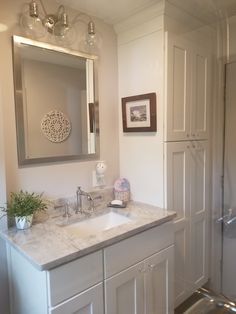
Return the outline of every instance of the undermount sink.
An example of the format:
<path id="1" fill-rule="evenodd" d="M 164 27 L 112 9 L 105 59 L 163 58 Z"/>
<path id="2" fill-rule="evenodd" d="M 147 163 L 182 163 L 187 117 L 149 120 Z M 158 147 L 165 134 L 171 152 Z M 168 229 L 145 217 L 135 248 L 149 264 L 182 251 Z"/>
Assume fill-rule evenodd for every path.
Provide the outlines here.
<path id="1" fill-rule="evenodd" d="M 73 233 L 74 234 L 80 236 L 85 236 L 94 235 L 100 232 L 108 230 L 113 228 L 127 223 L 131 221 L 131 219 L 125 216 L 115 212 L 109 212 L 95 217 L 89 218 L 85 220 L 65 226 L 66 230 Z"/>

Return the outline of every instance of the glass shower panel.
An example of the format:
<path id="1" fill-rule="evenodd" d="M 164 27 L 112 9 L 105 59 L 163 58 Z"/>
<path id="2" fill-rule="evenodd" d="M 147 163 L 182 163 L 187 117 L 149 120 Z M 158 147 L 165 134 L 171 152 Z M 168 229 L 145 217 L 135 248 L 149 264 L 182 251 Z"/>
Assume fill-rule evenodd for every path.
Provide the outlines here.
<path id="1" fill-rule="evenodd" d="M 223 269 L 222 278 L 222 293 L 230 299 L 236 301 L 236 224 L 236 63 L 231 63 L 226 65 L 226 90 L 225 113 L 225 135 L 224 158 L 224 216 L 225 216 L 223 226 L 223 260 L 222 271 Z"/>

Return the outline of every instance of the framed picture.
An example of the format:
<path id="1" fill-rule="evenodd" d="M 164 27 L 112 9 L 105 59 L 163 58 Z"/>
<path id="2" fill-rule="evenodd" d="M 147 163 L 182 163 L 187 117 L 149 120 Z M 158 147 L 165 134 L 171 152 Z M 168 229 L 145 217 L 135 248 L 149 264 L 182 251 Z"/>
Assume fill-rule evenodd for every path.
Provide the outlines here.
<path id="1" fill-rule="evenodd" d="M 122 110 L 123 128 L 123 132 L 156 132 L 156 93 L 150 93 L 146 94 L 139 95 L 122 98 Z"/>

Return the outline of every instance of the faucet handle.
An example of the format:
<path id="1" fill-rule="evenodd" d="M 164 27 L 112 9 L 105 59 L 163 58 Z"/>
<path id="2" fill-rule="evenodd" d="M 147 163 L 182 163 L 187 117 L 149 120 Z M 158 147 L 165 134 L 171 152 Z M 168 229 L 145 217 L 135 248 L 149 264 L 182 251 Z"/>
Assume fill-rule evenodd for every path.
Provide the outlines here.
<path id="1" fill-rule="evenodd" d="M 65 211 L 63 215 L 63 217 L 69 218 L 71 215 L 69 209 L 70 209 L 69 204 L 67 201 L 65 204 Z"/>
<path id="2" fill-rule="evenodd" d="M 63 208 L 67 202 L 68 201 L 64 198 L 60 198 L 54 201 L 54 209 L 56 209 Z"/>
<path id="3" fill-rule="evenodd" d="M 57 204 L 54 205 L 54 209 L 64 208 L 64 212 L 63 217 L 67 217 L 67 218 L 71 216 L 69 209 L 70 207 L 69 208 L 69 204 L 68 200 L 64 199 L 59 199 Z"/>

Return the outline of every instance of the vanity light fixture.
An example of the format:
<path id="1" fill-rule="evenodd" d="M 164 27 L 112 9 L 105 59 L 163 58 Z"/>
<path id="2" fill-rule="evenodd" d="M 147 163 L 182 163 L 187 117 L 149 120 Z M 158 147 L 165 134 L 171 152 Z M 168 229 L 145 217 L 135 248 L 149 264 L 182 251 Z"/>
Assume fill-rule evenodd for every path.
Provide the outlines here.
<path id="1" fill-rule="evenodd" d="M 41 8 L 35 0 L 31 0 L 31 2 L 27 4 L 27 10 L 22 14 L 20 23 L 24 29 L 27 34 L 33 37 L 38 38 L 42 37 L 48 32 L 57 38 L 55 39 L 62 40 L 67 37 L 75 38 L 75 24 L 81 22 L 87 24 L 87 33 L 85 39 L 85 45 L 92 48 L 96 45 L 96 40 L 95 25 L 93 21 L 89 15 L 82 13 L 77 14 L 70 22 L 64 6 L 62 5 L 59 6 L 56 13 L 50 14 L 47 11 L 44 5 L 42 0 L 39 0 Z"/>

